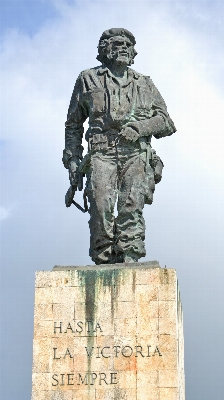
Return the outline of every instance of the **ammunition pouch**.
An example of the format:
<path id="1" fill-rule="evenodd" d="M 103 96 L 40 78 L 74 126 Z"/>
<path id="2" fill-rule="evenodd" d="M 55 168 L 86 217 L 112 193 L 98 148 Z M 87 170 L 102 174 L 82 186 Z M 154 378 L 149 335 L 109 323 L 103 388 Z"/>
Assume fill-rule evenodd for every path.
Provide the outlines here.
<path id="1" fill-rule="evenodd" d="M 161 181 L 162 177 L 162 172 L 164 165 L 160 157 L 157 155 L 155 150 L 153 148 L 151 151 L 151 155 L 150 164 L 154 171 L 154 176 L 155 184 L 159 183 Z"/>

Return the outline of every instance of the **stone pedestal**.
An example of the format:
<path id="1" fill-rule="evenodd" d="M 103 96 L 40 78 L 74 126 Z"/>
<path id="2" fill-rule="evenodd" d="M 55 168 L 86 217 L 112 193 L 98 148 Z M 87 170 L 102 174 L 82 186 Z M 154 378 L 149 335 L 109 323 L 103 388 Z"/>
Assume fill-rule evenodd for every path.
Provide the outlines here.
<path id="1" fill-rule="evenodd" d="M 124 264 L 79 267 L 54 267 L 53 272 L 47 271 L 37 272 L 36 277 L 33 358 L 32 400 L 174 400 L 184 400 L 184 364 L 182 312 L 175 269 L 161 269 L 156 261 L 144 263 Z"/>

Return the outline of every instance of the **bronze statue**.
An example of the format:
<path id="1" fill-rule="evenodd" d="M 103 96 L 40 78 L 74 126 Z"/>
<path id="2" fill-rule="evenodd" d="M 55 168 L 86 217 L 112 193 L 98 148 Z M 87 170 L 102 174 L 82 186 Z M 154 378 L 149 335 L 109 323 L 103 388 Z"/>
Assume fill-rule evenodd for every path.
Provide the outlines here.
<path id="1" fill-rule="evenodd" d="M 64 166 L 69 169 L 69 174 L 71 186 L 66 196 L 66 206 L 71 206 L 76 189 L 82 190 L 82 177 L 86 173 L 87 179 L 84 195 L 88 197 L 90 218 L 89 222 L 90 232 L 90 255 L 95 264 L 123 262 L 135 262 L 146 254 L 144 242 L 145 236 L 145 225 L 143 217 L 144 204 L 151 204 L 156 183 L 161 180 L 163 164 L 159 157 L 151 147 L 151 140 L 152 134 L 156 139 L 171 135 L 176 131 L 174 124 L 168 114 L 165 102 L 150 78 L 139 73 L 128 67 L 132 64 L 137 53 L 134 47 L 136 42 L 132 33 L 122 28 L 113 28 L 103 32 L 98 45 L 98 59 L 103 65 L 81 72 L 76 82 L 69 107 L 65 131 L 65 149 L 63 155 Z M 89 127 L 84 138 L 88 141 L 88 154 L 83 158 L 82 136 L 84 131 L 83 123 L 89 117 Z M 114 208 L 117 199 L 118 216 L 114 218 Z M 84 211 L 88 209 L 86 202 Z"/>

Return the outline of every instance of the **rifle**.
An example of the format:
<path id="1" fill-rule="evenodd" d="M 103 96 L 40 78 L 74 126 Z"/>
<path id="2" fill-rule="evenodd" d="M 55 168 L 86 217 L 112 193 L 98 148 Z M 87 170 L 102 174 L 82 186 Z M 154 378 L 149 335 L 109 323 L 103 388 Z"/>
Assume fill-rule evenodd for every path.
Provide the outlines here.
<path id="1" fill-rule="evenodd" d="M 70 207 L 73 204 L 81 211 L 84 213 L 86 213 L 88 210 L 88 205 L 87 200 L 86 191 L 85 189 L 83 194 L 84 204 L 84 208 L 74 200 L 74 196 L 77 189 L 78 188 L 73 185 L 71 185 L 66 193 L 65 197 L 65 201 L 66 207 Z"/>
<path id="2" fill-rule="evenodd" d="M 83 196 L 84 204 L 84 208 L 74 200 L 75 192 L 77 191 L 77 187 L 81 192 L 83 189 L 83 178 L 89 166 L 90 161 L 90 157 L 88 153 L 82 161 L 77 169 L 75 173 L 75 177 L 74 181 L 78 183 L 76 183 L 71 185 L 66 193 L 65 198 L 65 203 L 66 207 L 70 207 L 73 203 L 81 212 L 86 213 L 88 210 L 88 206 L 86 188 L 84 191 Z"/>

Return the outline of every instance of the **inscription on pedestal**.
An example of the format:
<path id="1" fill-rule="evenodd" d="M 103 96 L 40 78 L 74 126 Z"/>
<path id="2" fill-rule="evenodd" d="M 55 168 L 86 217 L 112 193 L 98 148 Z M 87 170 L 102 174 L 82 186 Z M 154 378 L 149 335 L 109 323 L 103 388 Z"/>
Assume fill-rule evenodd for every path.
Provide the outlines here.
<path id="1" fill-rule="evenodd" d="M 38 272 L 36 278 L 33 377 L 32 400 L 69 400 L 100 399 L 110 400 L 114 399 L 139 400 L 184 400 L 184 389 L 183 352 L 179 351 L 183 338 L 179 321 L 182 316 L 177 294 L 177 283 L 175 271 L 158 268 L 158 264 L 146 266 L 138 263 L 139 267 L 126 268 L 92 267 L 93 269 L 66 268 L 56 269 L 51 272 Z"/>
<path id="2" fill-rule="evenodd" d="M 123 357 L 127 358 L 132 357 L 144 357 L 148 358 L 152 356 L 162 356 L 158 346 L 156 346 L 153 352 L 149 344 L 144 348 L 140 345 L 133 346 L 122 344 L 124 345 L 118 346 L 90 347 L 92 348 L 85 347 L 86 357 L 90 358 L 91 357 L 100 358 Z M 95 372 L 86 373 L 83 377 L 80 371 L 75 374 L 74 373 L 60 374 L 52 374 L 52 386 L 62 386 L 67 385 L 71 386 L 84 384 L 85 385 L 93 385 L 98 382 L 99 385 L 105 384 L 110 385 L 118 384 L 118 372 L 112 372 L 108 375 L 104 372 L 95 373 Z M 100 323 L 98 322 L 94 325 L 94 321 L 77 321 L 76 326 L 72 327 L 72 323 L 68 322 L 65 326 L 65 331 L 63 326 L 63 322 L 54 322 L 54 334 L 58 329 L 60 333 L 66 334 L 69 330 L 76 335 L 83 332 L 83 328 L 88 333 L 94 333 L 98 330 L 103 333 Z M 74 354 L 72 349 L 66 348 L 60 355 L 57 348 L 53 348 L 53 360 L 61 360 L 67 357 L 74 358 Z"/>

